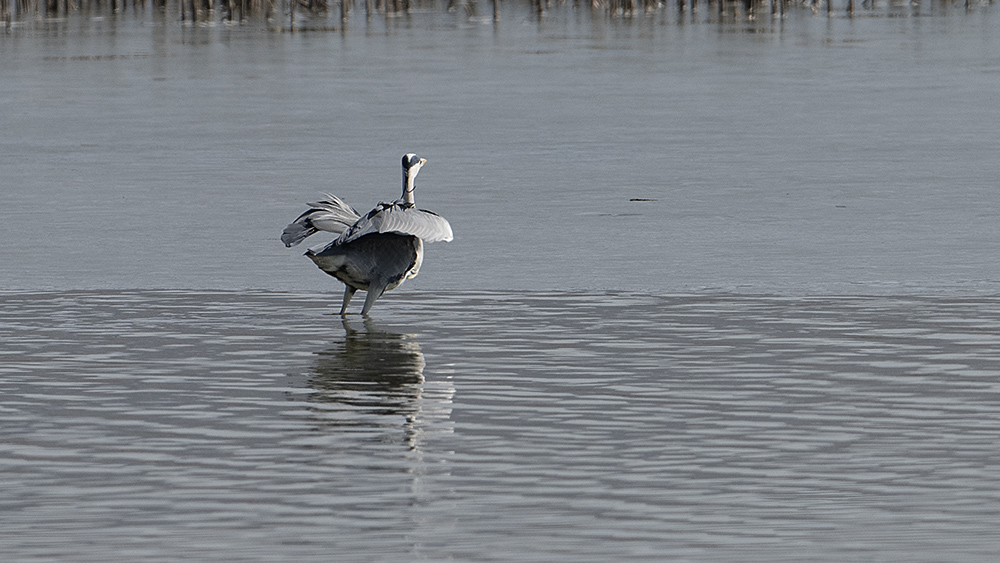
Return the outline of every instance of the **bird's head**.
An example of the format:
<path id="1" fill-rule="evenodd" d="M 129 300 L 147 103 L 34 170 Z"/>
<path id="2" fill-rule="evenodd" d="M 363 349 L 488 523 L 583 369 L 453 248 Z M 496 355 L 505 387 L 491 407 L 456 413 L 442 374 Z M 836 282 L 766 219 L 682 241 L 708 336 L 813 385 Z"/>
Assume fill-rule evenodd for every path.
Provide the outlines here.
<path id="1" fill-rule="evenodd" d="M 413 153 L 408 153 L 402 157 L 402 167 L 404 176 L 412 178 L 416 176 L 422 166 L 426 163 L 426 159 L 420 157 Z"/>

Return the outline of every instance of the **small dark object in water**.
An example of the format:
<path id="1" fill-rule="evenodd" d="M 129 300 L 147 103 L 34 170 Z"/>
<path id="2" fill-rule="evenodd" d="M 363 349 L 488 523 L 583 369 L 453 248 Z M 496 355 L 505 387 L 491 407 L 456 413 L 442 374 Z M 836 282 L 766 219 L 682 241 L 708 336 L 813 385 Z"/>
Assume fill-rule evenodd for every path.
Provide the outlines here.
<path id="1" fill-rule="evenodd" d="M 630 198 L 629 202 L 653 202 L 657 201 L 656 199 L 646 198 Z"/>

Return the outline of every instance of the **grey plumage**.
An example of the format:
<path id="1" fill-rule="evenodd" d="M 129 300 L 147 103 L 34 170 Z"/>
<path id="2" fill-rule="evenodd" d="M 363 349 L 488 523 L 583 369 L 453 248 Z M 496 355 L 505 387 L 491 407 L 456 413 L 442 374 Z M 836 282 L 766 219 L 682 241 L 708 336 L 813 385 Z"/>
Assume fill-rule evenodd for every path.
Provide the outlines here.
<path id="1" fill-rule="evenodd" d="M 325 193 L 326 200 L 308 204 L 310 208 L 284 229 L 281 239 L 288 248 L 321 230 L 339 235 L 333 242 L 311 248 L 305 254 L 322 270 L 346 284 L 341 313 L 343 315 L 355 292 L 360 289 L 368 292 L 361 314 L 367 315 L 374 303 L 384 292 L 395 288 L 418 273 L 423 260 L 423 242 L 452 241 L 453 235 L 449 222 L 433 212 L 417 209 L 414 203 L 415 177 L 426 160 L 410 152 L 402 158 L 403 176 L 403 193 L 400 199 L 391 203 L 380 203 L 364 217 L 338 197 Z"/>
<path id="2" fill-rule="evenodd" d="M 342 244 L 356 239 L 370 233 L 402 232 L 414 235 L 422 239 L 426 242 L 449 241 L 453 240 L 453 234 L 450 225 L 447 220 L 430 211 L 418 209 L 403 202 L 398 201 L 389 204 L 381 203 L 364 217 L 360 219 L 348 229 L 342 233 L 338 240 Z"/>
<path id="3" fill-rule="evenodd" d="M 339 234 L 348 229 L 360 219 L 360 214 L 345 202 L 336 196 L 329 194 L 323 194 L 328 199 L 306 204 L 311 207 L 284 229 L 281 239 L 287 248 L 298 244 L 308 237 L 320 231 L 325 231 Z"/>

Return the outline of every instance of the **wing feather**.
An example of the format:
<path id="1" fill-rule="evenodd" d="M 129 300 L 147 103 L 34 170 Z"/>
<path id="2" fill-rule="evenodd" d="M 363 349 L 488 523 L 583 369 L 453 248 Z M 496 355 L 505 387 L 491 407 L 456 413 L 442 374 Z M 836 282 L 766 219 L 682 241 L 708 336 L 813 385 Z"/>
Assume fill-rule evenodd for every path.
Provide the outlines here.
<path id="1" fill-rule="evenodd" d="M 418 209 L 398 202 L 389 204 L 381 203 L 349 229 L 343 232 L 336 243 L 343 244 L 370 233 L 385 233 L 392 232 L 416 236 L 426 242 L 449 241 L 453 240 L 453 233 L 449 222 L 442 217 L 430 211 Z"/>
<path id="2" fill-rule="evenodd" d="M 325 200 L 307 204 L 310 208 L 284 229 L 281 238 L 282 242 L 288 247 L 294 246 L 313 234 L 320 231 L 330 232 L 339 235 L 346 231 L 360 219 L 359 213 L 337 196 L 329 194 L 324 194 Z"/>

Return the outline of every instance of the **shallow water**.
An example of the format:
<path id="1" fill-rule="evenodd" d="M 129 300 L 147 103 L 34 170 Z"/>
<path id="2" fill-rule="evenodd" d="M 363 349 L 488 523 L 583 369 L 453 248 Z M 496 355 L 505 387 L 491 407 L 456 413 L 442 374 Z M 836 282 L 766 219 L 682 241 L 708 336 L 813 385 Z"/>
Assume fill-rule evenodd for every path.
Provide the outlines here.
<path id="1" fill-rule="evenodd" d="M 100 560 L 506 560 L 603 561 L 626 555 L 632 560 L 983 561 L 1000 550 L 994 524 L 1000 513 L 1000 460 L 995 446 L 1000 430 L 1000 300 L 878 297 L 792 298 L 728 295 L 660 296 L 615 292 L 407 294 L 407 299 L 387 299 L 377 320 L 333 317 L 331 296 L 310 293 L 145 291 L 78 292 L 8 293 L 0 295 L 0 423 L 3 428 L 0 551 L 19 560 L 47 559 Z"/>
<path id="2" fill-rule="evenodd" d="M 417 203 L 449 218 L 457 235 L 454 243 L 429 245 L 422 275 L 406 285 L 413 289 L 617 289 L 663 293 L 711 290 L 786 294 L 997 293 L 1000 274 L 998 216 L 1000 45 L 997 20 L 990 5 L 873 3 L 853 17 L 790 7 L 785 19 L 718 16 L 710 9 L 679 13 L 673 3 L 638 18 L 616 18 L 570 5 L 554 7 L 540 21 L 525 4 L 510 3 L 496 26 L 480 12 L 429 7 L 402 17 L 355 18 L 336 32 L 275 33 L 258 25 L 184 25 L 174 11 L 19 22 L 0 38 L 0 129 L 0 165 L 4 179 L 0 197 L 0 289 L 206 288 L 326 291 L 332 281 L 277 240 L 282 228 L 322 191 L 332 191 L 362 211 L 399 195 L 399 157 L 410 150 L 430 159 L 418 179 Z"/>
<path id="3" fill-rule="evenodd" d="M 496 24 L 480 4 L 432 5 L 403 16 L 300 19 L 295 34 L 269 21 L 183 23 L 176 10 L 15 17 L 0 36 L 0 490 L 0 560 L 605 561 L 620 559 L 660 561 L 984 561 L 997 554 L 1000 316 L 997 208 L 1000 36 L 991 4 L 860 3 L 855 17 L 791 6 L 783 19 L 664 6 L 628 19 L 566 3 L 539 16 L 526 4 L 505 4 Z M 371 320 L 337 318 L 340 285 L 277 240 L 281 229 L 320 191 L 333 191 L 362 210 L 398 195 L 398 158 L 410 150 L 430 159 L 418 181 L 417 203 L 450 219 L 456 241 L 428 246 L 421 275 L 378 301 Z"/>

